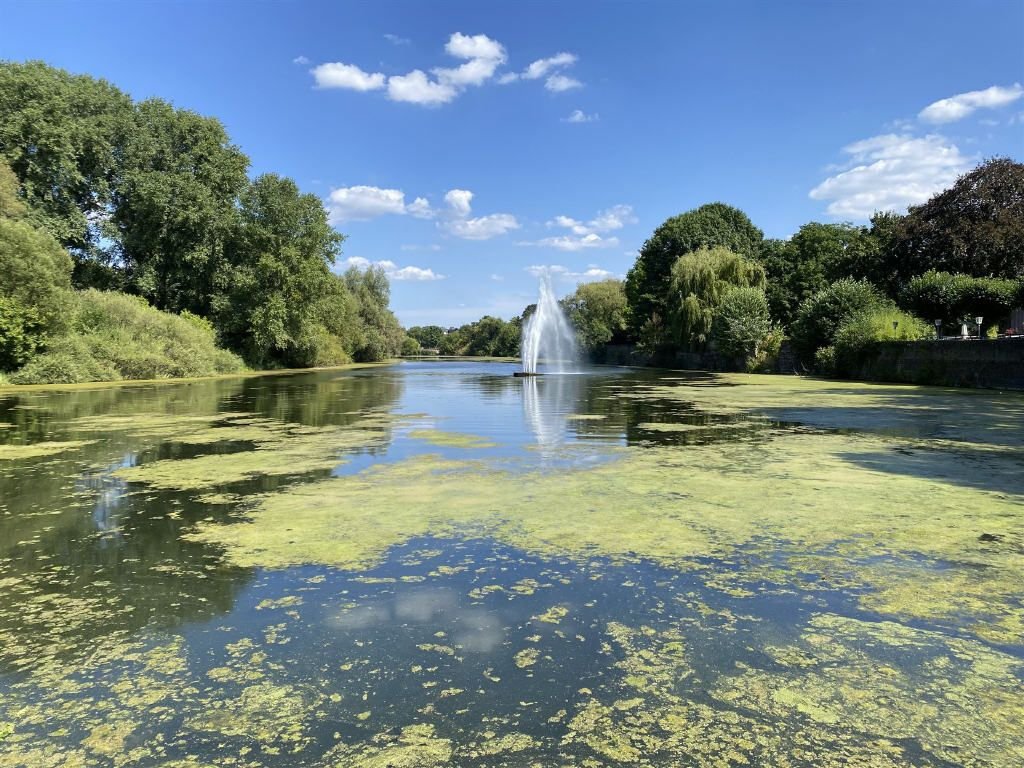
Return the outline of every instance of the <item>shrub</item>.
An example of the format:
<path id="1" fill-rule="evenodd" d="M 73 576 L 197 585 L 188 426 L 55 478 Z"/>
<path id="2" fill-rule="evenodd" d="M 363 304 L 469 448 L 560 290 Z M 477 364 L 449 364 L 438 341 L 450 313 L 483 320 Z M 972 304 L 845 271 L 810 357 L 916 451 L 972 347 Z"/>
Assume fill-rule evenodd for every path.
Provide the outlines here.
<path id="1" fill-rule="evenodd" d="M 795 350 L 803 361 L 813 361 L 817 349 L 834 343 L 838 329 L 853 317 L 874 309 L 889 309 L 893 305 L 874 285 L 862 280 L 842 279 L 815 293 L 800 305 L 794 322 L 790 328 Z"/>
<path id="2" fill-rule="evenodd" d="M 408 336 L 402 341 L 401 354 L 403 356 L 415 356 L 421 354 L 422 349 L 419 341 L 412 336 Z"/>
<path id="3" fill-rule="evenodd" d="M 743 359 L 745 368 L 752 370 L 764 368 L 777 357 L 783 334 L 772 325 L 767 298 L 763 289 L 748 287 L 734 287 L 725 293 L 715 313 L 711 336 L 717 349 L 729 356 Z"/>
<path id="4" fill-rule="evenodd" d="M 973 277 L 963 274 L 930 271 L 911 280 L 900 294 L 900 306 L 930 321 L 940 319 L 945 324 L 953 325 L 959 318 L 981 316 L 994 322 L 1004 320 L 1015 305 L 1020 286 L 1017 281 L 997 278 Z"/>
<path id="5" fill-rule="evenodd" d="M 703 248 L 679 257 L 672 267 L 670 278 L 669 305 L 671 312 L 672 328 L 678 344 L 684 348 L 701 349 L 709 339 L 716 310 L 728 292 L 735 287 L 764 288 L 766 281 L 764 268 L 758 263 L 738 255 L 724 248 L 718 247 L 710 249 Z"/>
<path id="6" fill-rule="evenodd" d="M 868 310 L 854 316 L 844 323 L 835 335 L 835 370 L 844 375 L 855 376 L 866 359 L 869 352 L 878 342 L 891 341 L 914 341 L 933 337 L 933 329 L 927 324 L 915 317 L 892 307 L 882 307 Z"/>
<path id="7" fill-rule="evenodd" d="M 236 355 L 217 347 L 215 334 L 207 321 L 194 316 L 184 317 L 160 311 L 148 305 L 143 299 L 119 293 L 90 290 L 78 294 L 77 309 L 68 334 L 48 342 L 46 351 L 34 357 L 10 379 L 15 383 L 76 383 L 90 381 L 129 379 L 154 379 L 205 376 L 242 371 L 245 367 Z"/>
<path id="8" fill-rule="evenodd" d="M 830 344 L 829 346 L 821 347 L 815 352 L 814 365 L 815 372 L 824 376 L 833 376 L 836 372 L 836 347 Z"/>

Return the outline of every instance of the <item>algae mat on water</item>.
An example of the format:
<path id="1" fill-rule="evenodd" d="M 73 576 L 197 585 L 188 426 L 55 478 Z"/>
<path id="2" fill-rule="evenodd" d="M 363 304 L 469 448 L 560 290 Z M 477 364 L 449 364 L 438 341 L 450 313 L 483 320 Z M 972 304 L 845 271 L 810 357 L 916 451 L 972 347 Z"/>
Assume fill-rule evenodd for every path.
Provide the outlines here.
<path id="1" fill-rule="evenodd" d="M 499 439 L 466 431 L 414 430 L 392 462 L 336 478 L 326 475 L 355 452 L 387 446 L 394 417 L 369 411 L 346 426 L 302 426 L 244 414 L 216 414 L 185 423 L 156 415 L 117 426 L 148 440 L 195 448 L 178 459 L 161 453 L 112 474 L 139 494 L 179 494 L 205 510 L 183 534 L 187 544 L 223 554 L 223 567 L 255 575 L 234 614 L 188 641 L 171 631 L 101 637 L 72 664 L 22 638 L 19 679 L 0 694 L 0 767 L 17 766 L 374 766 L 740 766 L 1009 767 L 1024 764 L 1024 518 L 1019 399 L 928 390 L 749 377 L 715 377 L 696 386 L 664 379 L 617 393 L 639 407 L 633 423 L 647 434 L 708 433 L 694 445 L 588 449 L 603 461 L 583 469 L 488 449 Z M 8 588 L 55 621 L 63 603 L 24 581 Z M 89 611 L 130 611 L 123 598 L 97 590 Z M 715 418 L 676 426 L 674 406 Z M 86 437 L 105 428 L 99 419 L 75 423 Z M 588 419 L 574 403 L 574 421 L 604 425 L 613 418 Z"/>

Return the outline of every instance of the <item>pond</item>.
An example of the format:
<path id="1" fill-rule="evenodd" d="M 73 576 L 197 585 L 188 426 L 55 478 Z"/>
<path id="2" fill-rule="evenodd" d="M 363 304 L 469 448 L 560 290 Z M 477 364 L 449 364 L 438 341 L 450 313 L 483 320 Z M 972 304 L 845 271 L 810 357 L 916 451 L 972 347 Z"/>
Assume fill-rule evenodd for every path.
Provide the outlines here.
<path id="1" fill-rule="evenodd" d="M 408 362 L 397 365 L 161 384 L 0 391 L 0 766 L 336 766 L 412 768 L 419 766 L 1020 766 L 1024 756 L 1024 395 L 771 377 L 602 368 L 575 375 L 513 379 L 513 363 Z"/>

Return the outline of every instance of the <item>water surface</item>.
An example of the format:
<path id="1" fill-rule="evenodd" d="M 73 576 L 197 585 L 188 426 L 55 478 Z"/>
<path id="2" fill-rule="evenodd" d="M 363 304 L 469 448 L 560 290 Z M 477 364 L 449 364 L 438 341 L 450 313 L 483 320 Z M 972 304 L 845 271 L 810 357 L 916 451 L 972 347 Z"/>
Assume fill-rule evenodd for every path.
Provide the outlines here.
<path id="1" fill-rule="evenodd" d="M 1024 764 L 1024 397 L 1018 394 L 603 368 L 576 375 L 515 379 L 511 363 L 423 362 L 371 368 L 154 385 L 0 391 L 0 766 L 612 766 L 616 765 L 1013 766 Z"/>

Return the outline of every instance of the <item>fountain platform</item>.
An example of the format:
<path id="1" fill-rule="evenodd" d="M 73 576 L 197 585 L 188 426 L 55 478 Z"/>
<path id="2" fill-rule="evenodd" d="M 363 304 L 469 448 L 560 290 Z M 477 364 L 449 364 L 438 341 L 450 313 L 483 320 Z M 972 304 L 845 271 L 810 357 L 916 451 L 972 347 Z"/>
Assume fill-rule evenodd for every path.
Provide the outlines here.
<path id="1" fill-rule="evenodd" d="M 543 375 L 538 372 L 516 371 L 513 374 L 514 377 L 533 377 Z"/>

